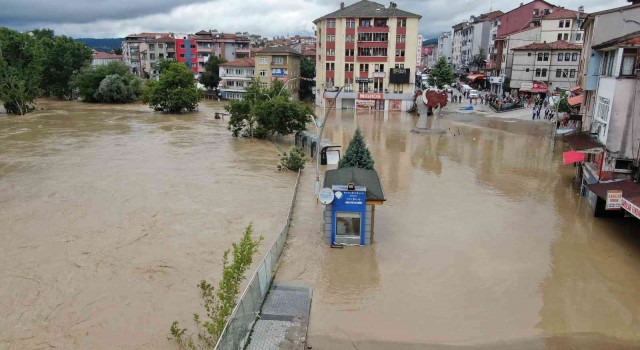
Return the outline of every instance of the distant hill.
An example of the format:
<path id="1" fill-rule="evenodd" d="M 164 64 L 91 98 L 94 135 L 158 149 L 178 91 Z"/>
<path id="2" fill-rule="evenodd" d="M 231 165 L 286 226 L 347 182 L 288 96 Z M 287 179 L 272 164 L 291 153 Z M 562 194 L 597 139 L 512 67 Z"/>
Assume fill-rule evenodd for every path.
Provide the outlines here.
<path id="1" fill-rule="evenodd" d="M 423 39 L 422 45 L 423 47 L 429 45 L 437 45 L 438 43 L 438 38 L 432 38 L 424 40 Z"/>
<path id="2" fill-rule="evenodd" d="M 124 38 L 77 38 L 74 40 L 84 43 L 91 48 L 95 50 L 110 53 L 113 49 L 122 47 L 122 41 L 124 41 Z"/>

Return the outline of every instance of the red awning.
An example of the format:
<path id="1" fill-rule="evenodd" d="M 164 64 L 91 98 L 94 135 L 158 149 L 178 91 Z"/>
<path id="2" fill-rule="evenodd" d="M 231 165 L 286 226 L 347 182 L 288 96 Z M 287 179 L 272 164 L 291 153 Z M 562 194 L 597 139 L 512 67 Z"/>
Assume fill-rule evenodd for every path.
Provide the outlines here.
<path id="1" fill-rule="evenodd" d="M 522 89 L 521 87 L 520 91 L 524 92 L 541 93 L 547 93 L 548 91 L 548 85 L 544 82 L 533 82 L 533 85 L 531 89 Z"/>
<path id="2" fill-rule="evenodd" d="M 579 86 L 576 86 L 569 89 L 569 91 L 573 93 L 577 92 L 578 91 L 582 90 L 583 89 Z"/>
<path id="3" fill-rule="evenodd" d="M 573 107 L 581 105 L 583 102 L 583 95 L 579 95 L 579 96 L 570 97 L 568 100 L 568 104 Z"/>
<path id="4" fill-rule="evenodd" d="M 628 212 L 640 220 L 640 194 L 632 195 L 626 195 L 623 191 L 621 207 Z"/>
<path id="5" fill-rule="evenodd" d="M 486 79 L 486 76 L 483 74 L 472 74 L 467 76 L 468 80 L 472 81 L 478 79 Z"/>
<path id="6" fill-rule="evenodd" d="M 564 164 L 569 164 L 579 162 L 583 162 L 584 160 L 584 153 L 575 151 L 569 151 L 563 153 L 563 160 Z"/>

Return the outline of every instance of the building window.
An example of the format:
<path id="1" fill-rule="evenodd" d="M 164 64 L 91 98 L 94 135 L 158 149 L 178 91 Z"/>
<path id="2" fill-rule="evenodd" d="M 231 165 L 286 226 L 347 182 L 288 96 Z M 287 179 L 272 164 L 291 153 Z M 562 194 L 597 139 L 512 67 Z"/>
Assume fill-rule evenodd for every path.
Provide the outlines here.
<path id="1" fill-rule="evenodd" d="M 268 57 L 259 57 L 259 63 L 262 64 L 268 64 Z"/>
<path id="2" fill-rule="evenodd" d="M 582 39 L 582 33 L 578 32 L 577 34 L 576 32 L 575 41 L 581 41 Z"/>
<path id="3" fill-rule="evenodd" d="M 387 55 L 387 48 L 365 48 L 359 47 L 358 50 L 358 55 L 361 56 L 366 56 L 370 57 L 371 56 L 382 57 L 386 57 Z"/>
<path id="4" fill-rule="evenodd" d="M 573 53 L 572 56 L 571 60 L 573 61 L 577 61 L 578 59 L 578 53 Z"/>
<path id="5" fill-rule="evenodd" d="M 539 68 L 538 67 L 535 71 L 535 77 L 540 77 L 541 75 L 541 69 Z"/>
<path id="6" fill-rule="evenodd" d="M 335 50 L 333 49 L 327 49 L 326 54 L 328 56 L 335 56 Z"/>
<path id="7" fill-rule="evenodd" d="M 192 49 L 195 49 L 195 45 L 190 45 L 191 50 Z"/>
<path id="8" fill-rule="evenodd" d="M 613 74 L 613 68 L 615 64 L 616 53 L 613 49 L 609 51 L 605 51 L 602 55 L 602 62 L 601 71 L 600 75 L 608 76 L 612 76 Z"/>
<path id="9" fill-rule="evenodd" d="M 260 70 L 259 76 L 260 75 L 261 77 L 265 77 L 266 75 L 266 70 Z"/>
<path id="10" fill-rule="evenodd" d="M 335 28 L 336 24 L 335 19 L 329 19 L 328 21 L 327 19 L 326 26 L 328 28 Z"/>
<path id="11" fill-rule="evenodd" d="M 543 61 L 549 61 L 550 54 L 548 53 L 544 53 L 543 57 Z"/>
<path id="12" fill-rule="evenodd" d="M 369 72 L 369 64 L 360 64 L 360 72 Z"/>
<path id="13" fill-rule="evenodd" d="M 569 77 L 571 78 L 575 78 L 576 76 L 576 71 L 575 69 L 571 69 L 570 72 L 570 73 Z"/>
<path id="14" fill-rule="evenodd" d="M 281 65 L 284 64 L 284 57 L 280 57 L 276 56 L 277 57 L 273 57 L 273 64 Z"/>
<path id="15" fill-rule="evenodd" d="M 351 57 L 354 56 L 354 49 L 346 49 L 345 52 L 345 56 Z"/>
<path id="16" fill-rule="evenodd" d="M 607 131 L 610 108 L 610 100 L 606 98 L 599 96 L 595 108 L 594 119 L 600 124 L 598 132 L 598 137 L 601 142 L 606 144 Z"/>
<path id="17" fill-rule="evenodd" d="M 388 40 L 388 33 L 359 33 L 358 36 L 358 41 L 369 42 L 387 42 Z"/>
<path id="18" fill-rule="evenodd" d="M 570 28 L 571 26 L 571 21 L 569 20 L 565 20 L 565 25 L 564 23 L 565 28 Z"/>
<path id="19" fill-rule="evenodd" d="M 560 20 L 559 23 L 559 28 L 564 28 L 564 20 Z"/>
<path id="20" fill-rule="evenodd" d="M 259 83 L 260 87 L 263 88 L 263 89 L 268 87 L 268 84 L 266 82 L 263 82 Z"/>
<path id="21" fill-rule="evenodd" d="M 182 44 L 181 43 L 180 48 L 185 48 L 185 46 L 186 45 Z"/>
<path id="22" fill-rule="evenodd" d="M 622 58 L 620 75 L 625 76 L 630 76 L 634 75 L 636 67 L 638 55 L 638 48 L 624 48 Z"/>
<path id="23" fill-rule="evenodd" d="M 543 53 L 538 53 L 537 56 L 537 61 L 542 61 L 543 59 Z"/>
<path id="24" fill-rule="evenodd" d="M 326 70 L 329 71 L 334 71 L 335 69 L 335 64 L 332 62 L 327 62 L 326 65 Z"/>
<path id="25" fill-rule="evenodd" d="M 397 26 L 400 27 L 406 27 L 406 19 L 398 19 L 397 22 Z"/>
<path id="26" fill-rule="evenodd" d="M 185 54 L 180 54 L 180 57 L 183 58 L 185 57 Z"/>
<path id="27" fill-rule="evenodd" d="M 353 71 L 354 69 L 354 64 L 352 63 L 346 63 L 345 66 L 345 71 Z"/>
<path id="28" fill-rule="evenodd" d="M 539 16 L 540 14 L 540 10 L 536 8 L 533 10 L 534 16 Z"/>
<path id="29" fill-rule="evenodd" d="M 374 67 L 374 72 L 384 72 L 384 64 L 375 64 Z"/>
<path id="30" fill-rule="evenodd" d="M 569 39 L 569 33 L 564 33 L 563 36 L 563 40 L 566 41 Z"/>
<path id="31" fill-rule="evenodd" d="M 158 46 L 159 49 L 162 49 L 163 48 L 163 44 L 161 43 L 159 43 Z"/>
<path id="32" fill-rule="evenodd" d="M 562 69 L 557 69 L 556 72 L 556 77 L 558 78 L 562 77 Z"/>
<path id="33" fill-rule="evenodd" d="M 360 19 L 359 27 L 372 27 L 372 20 L 370 19 Z"/>
<path id="34" fill-rule="evenodd" d="M 354 42 L 354 35 L 346 35 L 345 40 L 347 42 Z"/>
<path id="35" fill-rule="evenodd" d="M 335 231 L 335 236 L 346 237 L 360 237 L 361 233 L 361 213 L 355 212 L 336 212 Z"/>
<path id="36" fill-rule="evenodd" d="M 346 27 L 349 28 L 355 28 L 355 20 L 353 19 L 348 19 L 346 22 Z"/>
<path id="37" fill-rule="evenodd" d="M 532 54 L 533 53 L 529 52 L 527 54 L 528 57 L 532 56 Z"/>
<path id="38" fill-rule="evenodd" d="M 404 57 L 405 55 L 405 50 L 401 49 L 397 49 L 399 50 L 396 50 L 396 57 Z"/>
<path id="39" fill-rule="evenodd" d="M 559 61 L 563 61 L 564 57 L 564 54 L 562 53 L 558 53 L 557 60 Z"/>
<path id="40" fill-rule="evenodd" d="M 542 69 L 542 73 L 541 77 L 547 77 L 547 75 L 548 69 L 544 68 Z"/>
<path id="41" fill-rule="evenodd" d="M 335 42 L 335 35 L 327 35 L 327 40 L 325 41 L 330 42 Z"/>
<path id="42" fill-rule="evenodd" d="M 402 34 L 398 34 L 400 35 L 396 35 L 396 42 L 405 42 L 406 38 L 406 35 Z"/>
<path id="43" fill-rule="evenodd" d="M 240 69 L 236 69 L 235 72 L 236 75 L 242 75 L 242 70 Z"/>
<path id="44" fill-rule="evenodd" d="M 393 84 L 393 93 L 399 93 L 399 94 L 403 93 L 403 85 L 401 84 Z"/>
<path id="45" fill-rule="evenodd" d="M 404 69 L 404 64 L 395 64 L 395 67 L 394 68 Z"/>
<path id="46" fill-rule="evenodd" d="M 526 72 L 530 72 L 530 69 L 528 68 L 525 69 Z"/>

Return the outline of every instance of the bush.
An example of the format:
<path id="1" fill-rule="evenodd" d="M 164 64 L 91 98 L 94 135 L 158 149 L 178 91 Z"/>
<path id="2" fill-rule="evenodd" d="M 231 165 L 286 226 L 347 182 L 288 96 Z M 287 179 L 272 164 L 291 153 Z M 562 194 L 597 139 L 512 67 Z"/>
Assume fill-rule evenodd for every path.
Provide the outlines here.
<path id="1" fill-rule="evenodd" d="M 102 80 L 96 93 L 95 94 L 94 99 L 97 101 L 109 103 L 128 103 L 133 102 L 141 95 L 142 87 L 140 79 L 132 75 L 124 76 L 117 74 L 112 75 L 109 75 Z"/>
<path id="2" fill-rule="evenodd" d="M 196 87 L 192 71 L 184 64 L 178 62 L 168 62 L 162 70 L 162 75 L 158 81 L 148 81 L 143 94 L 143 101 L 156 111 L 163 111 L 173 113 L 179 113 L 185 111 L 192 111 L 196 109 L 199 101 L 203 98 L 203 92 Z"/>
<path id="3" fill-rule="evenodd" d="M 294 171 L 298 171 L 304 169 L 305 164 L 308 160 L 305 153 L 304 149 L 300 147 L 293 147 L 288 154 L 284 151 L 281 155 L 281 167 Z"/>
<path id="4" fill-rule="evenodd" d="M 94 67 L 88 67 L 79 72 L 74 78 L 72 84 L 84 102 L 103 102 L 96 98 L 98 90 L 102 82 L 108 76 L 113 75 L 128 76 L 128 68 L 123 62 L 112 62 L 107 64 Z"/>

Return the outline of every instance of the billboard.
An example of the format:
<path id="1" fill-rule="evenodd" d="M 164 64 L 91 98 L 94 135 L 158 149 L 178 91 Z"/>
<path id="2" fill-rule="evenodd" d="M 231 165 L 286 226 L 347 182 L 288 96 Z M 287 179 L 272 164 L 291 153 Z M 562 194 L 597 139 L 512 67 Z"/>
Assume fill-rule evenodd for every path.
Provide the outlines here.
<path id="1" fill-rule="evenodd" d="M 394 84 L 409 84 L 410 82 L 410 69 L 408 68 L 391 68 L 390 70 L 389 83 Z"/>
<path id="2" fill-rule="evenodd" d="M 286 76 L 287 74 L 287 69 L 285 68 L 273 68 L 271 74 L 274 77 L 279 77 Z"/>

